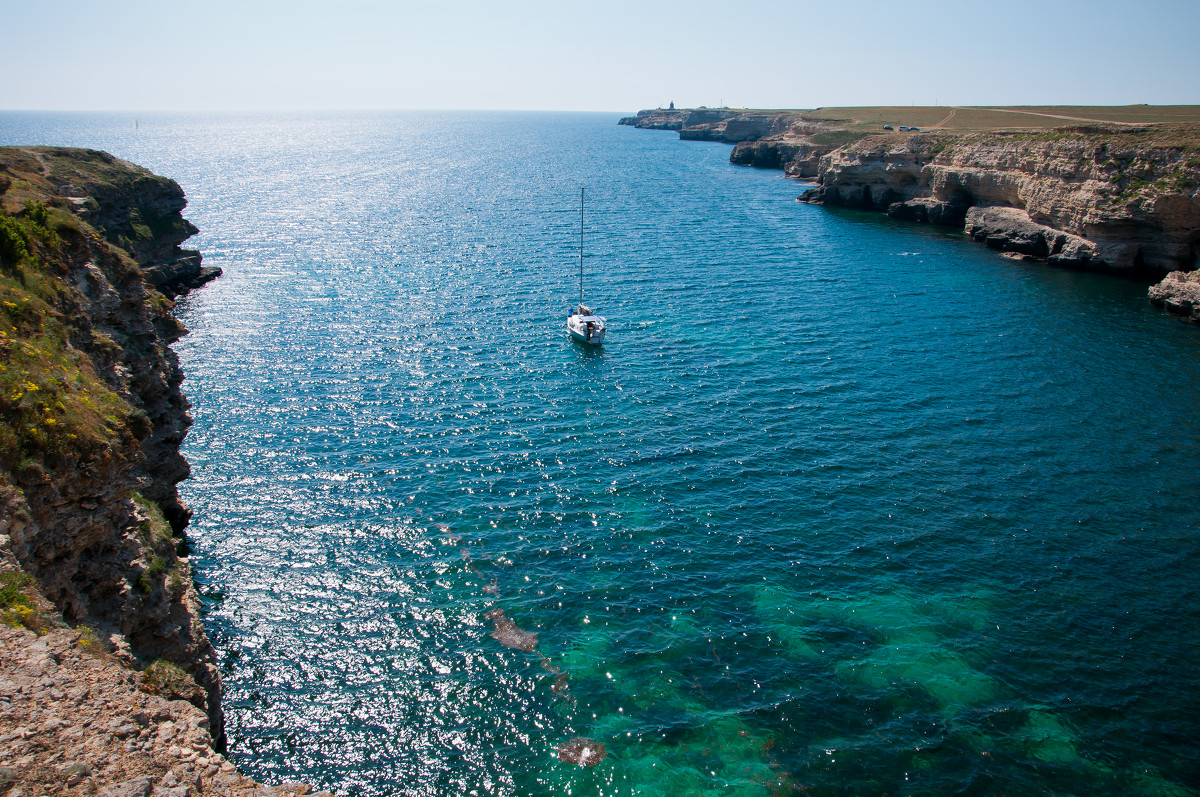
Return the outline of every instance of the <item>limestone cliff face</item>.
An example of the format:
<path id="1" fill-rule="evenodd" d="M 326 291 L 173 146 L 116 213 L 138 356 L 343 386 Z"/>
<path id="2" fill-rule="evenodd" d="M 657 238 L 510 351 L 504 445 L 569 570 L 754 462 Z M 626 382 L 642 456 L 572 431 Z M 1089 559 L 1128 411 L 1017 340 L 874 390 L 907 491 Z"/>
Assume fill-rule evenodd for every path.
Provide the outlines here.
<path id="1" fill-rule="evenodd" d="M 633 117 L 625 117 L 619 120 L 618 124 L 632 126 L 642 129 L 668 130 L 679 131 L 685 127 L 702 124 L 709 124 L 738 116 L 736 111 L 723 111 L 704 109 L 669 109 L 641 110 Z"/>
<path id="2" fill-rule="evenodd" d="M 806 120 L 802 112 L 793 110 L 724 109 L 697 109 L 643 110 L 633 117 L 622 118 L 618 123 L 643 129 L 676 130 L 681 139 L 717 141 L 736 144 L 730 159 L 734 164 L 785 170 L 789 176 L 801 178 L 817 177 L 820 158 L 845 143 L 845 138 L 836 136 L 836 130 L 831 124 Z"/>
<path id="3" fill-rule="evenodd" d="M 175 183 L 99 152 L 47 148 L 0 149 L 4 210 L 27 236 L 25 260 L 4 262 L 9 305 L 39 306 L 37 331 L 10 312 L 7 339 L 24 348 L 36 348 L 44 357 L 6 358 L 7 377 L 27 385 L 19 402 L 2 418 L 19 448 L 0 477 L 2 543 L 69 623 L 87 623 L 109 634 L 132 661 L 145 662 L 162 657 L 185 666 L 206 690 L 215 732 L 220 739 L 219 681 L 210 647 L 200 625 L 182 536 L 189 514 L 175 487 L 190 471 L 178 448 L 190 423 L 178 360 L 168 346 L 185 331 L 170 313 L 171 303 L 149 285 L 140 266 L 161 263 L 194 228 L 182 219 L 183 193 Z M 97 427 L 88 427 L 71 408 L 100 405 L 106 410 Z M 79 432 L 64 439 L 34 433 L 39 419 L 49 431 L 79 425 Z M 75 357 L 57 378 L 49 359 Z M 83 380 L 84 388 L 61 387 L 65 377 Z M 112 244 L 113 239 L 127 244 L 140 260 Z M 21 291 L 36 279 L 41 290 Z M 148 220 L 163 236 L 144 226 Z"/>
<path id="4" fill-rule="evenodd" d="M 724 109 L 686 109 L 682 110 L 654 110 L 640 111 L 636 116 L 623 118 L 619 121 L 619 125 L 628 125 L 643 129 L 673 130 L 679 132 L 680 138 L 691 140 L 721 141 L 731 143 L 756 140 L 766 136 L 782 133 L 788 129 L 794 120 L 795 113 L 787 111 L 755 111 Z"/>
<path id="5" fill-rule="evenodd" d="M 1165 278 L 1168 274 L 1193 272 L 1200 266 L 1200 126 L 1184 125 L 1059 127 L 1049 131 L 962 134 L 848 129 L 798 111 L 722 111 L 715 116 L 693 116 L 693 110 L 645 111 L 620 122 L 638 127 L 679 130 L 681 138 L 720 140 L 736 143 L 729 160 L 736 164 L 785 170 L 785 174 L 819 184 L 800 198 L 807 202 L 882 211 L 898 219 L 962 227 L 967 234 L 990 247 L 1072 268 L 1114 272 L 1148 280 L 1161 280 L 1150 300 L 1179 316 L 1196 319 L 1193 281 Z"/>
<path id="6" fill-rule="evenodd" d="M 821 186 L 805 195 L 806 201 L 882 210 L 897 218 L 962 225 L 974 209 L 967 232 L 994 247 L 1048 259 L 1059 264 L 1159 278 L 1171 271 L 1195 269 L 1200 248 L 1200 162 L 1189 148 L 1155 141 L 1154 132 L 1095 129 L 1041 134 L 994 134 L 970 136 L 873 136 L 835 150 L 822 158 L 818 178 Z M 989 208 L 1006 209 L 1003 213 L 982 214 Z"/>
<path id="7" fill-rule="evenodd" d="M 70 673 L 45 669 L 89 645 L 104 680 L 145 686 L 156 667 L 178 674 L 152 690 L 168 699 L 185 699 L 204 711 L 204 744 L 223 747 L 220 680 L 212 647 L 203 630 L 183 531 L 190 515 L 175 487 L 190 471 L 178 448 L 191 422 L 181 389 L 182 373 L 170 344 L 186 331 L 171 314 L 172 302 L 152 286 L 153 270 L 183 260 L 199 265 L 199 255 L 178 246 L 196 230 L 179 215 L 185 204 L 179 185 L 101 152 L 50 148 L 0 148 L 0 622 L 41 633 L 75 629 L 59 641 L 53 663 L 35 655 L 42 673 L 11 695 L 5 686 L 30 678 L 28 658 L 8 649 L 0 661 L 0 710 L 32 695 L 33 705 L 48 706 L 64 694 Z M 79 774 L 53 768 L 4 770 L 16 747 L 52 750 L 39 756 L 63 754 L 39 734 L 57 732 L 50 722 L 16 736 L 0 734 L 0 792 L 14 782 L 48 792 Z M 149 784 L 167 784 L 168 748 L 163 747 L 160 764 L 139 770 Z M 5 636 L 5 644 L 42 645 L 35 634 Z M 84 690 L 81 700 L 114 701 L 118 698 Z M 103 730 L 76 729 L 70 738 L 84 739 Z M 161 719 L 181 714 L 157 707 Z M 186 289 L 186 283 L 172 283 L 171 292 Z"/>
<path id="8" fill-rule="evenodd" d="M 818 176 L 821 158 L 837 147 L 827 144 L 818 144 L 806 139 L 792 139 L 781 136 L 771 138 L 741 142 L 736 145 L 730 157 L 732 163 L 760 168 L 781 169 L 789 176 L 801 179 L 813 179 Z"/>

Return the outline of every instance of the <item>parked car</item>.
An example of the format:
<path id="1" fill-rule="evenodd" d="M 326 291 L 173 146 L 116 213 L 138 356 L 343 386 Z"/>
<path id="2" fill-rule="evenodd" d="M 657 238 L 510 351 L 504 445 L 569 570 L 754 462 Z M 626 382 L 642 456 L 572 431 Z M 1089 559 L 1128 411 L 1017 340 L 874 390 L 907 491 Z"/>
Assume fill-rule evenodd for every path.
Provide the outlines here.
<path id="1" fill-rule="evenodd" d="M 883 125 L 883 129 L 885 130 L 889 130 L 890 131 L 895 129 L 892 125 Z"/>

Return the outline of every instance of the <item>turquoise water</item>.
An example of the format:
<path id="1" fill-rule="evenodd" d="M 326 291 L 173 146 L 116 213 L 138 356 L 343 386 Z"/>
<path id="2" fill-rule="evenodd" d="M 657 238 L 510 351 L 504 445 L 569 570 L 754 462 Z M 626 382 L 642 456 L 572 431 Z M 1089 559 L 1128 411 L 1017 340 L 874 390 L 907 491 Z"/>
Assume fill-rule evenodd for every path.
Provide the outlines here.
<path id="1" fill-rule="evenodd" d="M 617 126 L 609 114 L 405 114 L 153 117 L 0 113 L 0 142 L 97 146 L 177 179 L 188 193 L 197 246 L 226 276 L 182 300 L 177 312 L 193 332 L 178 344 L 196 422 L 186 441 L 195 568 L 224 674 L 231 758 L 260 780 L 297 779 L 352 795 L 1200 794 L 1199 552 L 1200 336 L 1147 304 L 1144 285 L 1007 261 L 951 232 L 797 204 L 801 186 L 774 173 L 729 166 L 727 147 Z M 579 186 L 588 186 L 587 299 L 611 321 L 606 346 L 592 351 L 568 340 L 563 321 L 575 292 Z M 589 768 L 559 761 L 558 747 L 580 736 L 604 744 L 605 758 Z"/>

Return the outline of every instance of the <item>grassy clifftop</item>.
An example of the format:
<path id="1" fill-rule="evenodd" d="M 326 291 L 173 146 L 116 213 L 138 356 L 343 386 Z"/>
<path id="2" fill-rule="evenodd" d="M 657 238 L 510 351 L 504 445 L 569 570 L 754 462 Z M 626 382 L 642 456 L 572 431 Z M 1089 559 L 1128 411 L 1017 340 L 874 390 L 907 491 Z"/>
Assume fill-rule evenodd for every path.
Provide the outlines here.
<path id="1" fill-rule="evenodd" d="M 189 422 L 179 384 L 183 378 L 169 344 L 185 331 L 170 313 L 172 302 L 146 283 L 142 262 L 171 252 L 195 229 L 178 214 L 185 204 L 182 190 L 172 182 L 101 152 L 53 148 L 0 148 L 0 570 L 31 577 L 8 579 L 25 591 L 28 609 L 46 609 L 70 623 L 83 622 L 119 635 L 132 636 L 133 647 L 159 652 L 172 646 L 165 640 L 151 641 L 131 604 L 156 596 L 167 605 L 181 600 L 189 587 L 177 571 L 186 569 L 177 556 L 189 511 L 179 502 L 174 485 L 188 473 L 177 447 Z M 6 615 L 31 627 L 46 622 L 36 611 Z M 147 536 L 141 527 L 157 516 L 168 533 Z M 141 263 L 126 247 L 141 252 Z"/>
<path id="2" fill-rule="evenodd" d="M 971 133 L 1003 131 L 1046 131 L 1058 128 L 1086 125 L 1107 125 L 1141 127 L 1151 125 L 1200 124 L 1200 106 L 1165 106 L 1134 105 L 1130 106 L 1010 106 L 1004 107 L 908 106 L 827 107 L 801 112 L 801 117 L 808 121 L 863 132 L 873 132 L 881 129 L 883 125 L 918 127 L 923 130 L 953 133 Z"/>
<path id="3" fill-rule="evenodd" d="M 68 210 L 55 206 L 52 196 L 25 199 L 12 211 L 13 202 L 6 200 L 0 220 L 0 470 L 13 474 L 28 466 L 55 470 L 74 461 L 86 460 L 102 447 L 118 450 L 149 433 L 147 417 L 101 379 L 93 359 L 83 352 L 93 350 L 101 356 L 118 348 L 111 336 L 87 323 L 82 308 L 86 298 L 68 280 L 69 264 L 83 256 L 113 284 L 140 278 L 137 266 L 126 253 L 103 244 L 98 233 Z M 28 183 L 18 182 L 19 194 L 31 195 Z"/>

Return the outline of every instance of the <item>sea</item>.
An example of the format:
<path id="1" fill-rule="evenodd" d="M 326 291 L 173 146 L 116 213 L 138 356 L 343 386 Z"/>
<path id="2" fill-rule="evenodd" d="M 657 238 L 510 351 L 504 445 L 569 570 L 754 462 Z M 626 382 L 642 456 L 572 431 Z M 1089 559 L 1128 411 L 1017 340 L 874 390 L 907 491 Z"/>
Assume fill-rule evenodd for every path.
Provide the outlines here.
<path id="1" fill-rule="evenodd" d="M 618 114 L 468 112 L 172 114 L 1 113 L 0 143 L 96 147 L 176 180 L 187 193 L 196 249 L 225 273 L 175 306 L 191 333 L 177 343 L 194 423 L 185 441 L 192 563 L 224 683 L 229 759 L 262 782 L 303 781 L 339 795 L 683 795 L 1200 795 L 1200 331 L 1151 307 L 1140 283 L 1005 259 L 957 231 L 797 202 L 805 186 L 778 173 L 730 165 L 730 146 L 618 126 Z M 609 322 L 602 348 L 569 340 L 564 319 L 580 297 L 581 188 L 583 299 Z"/>

